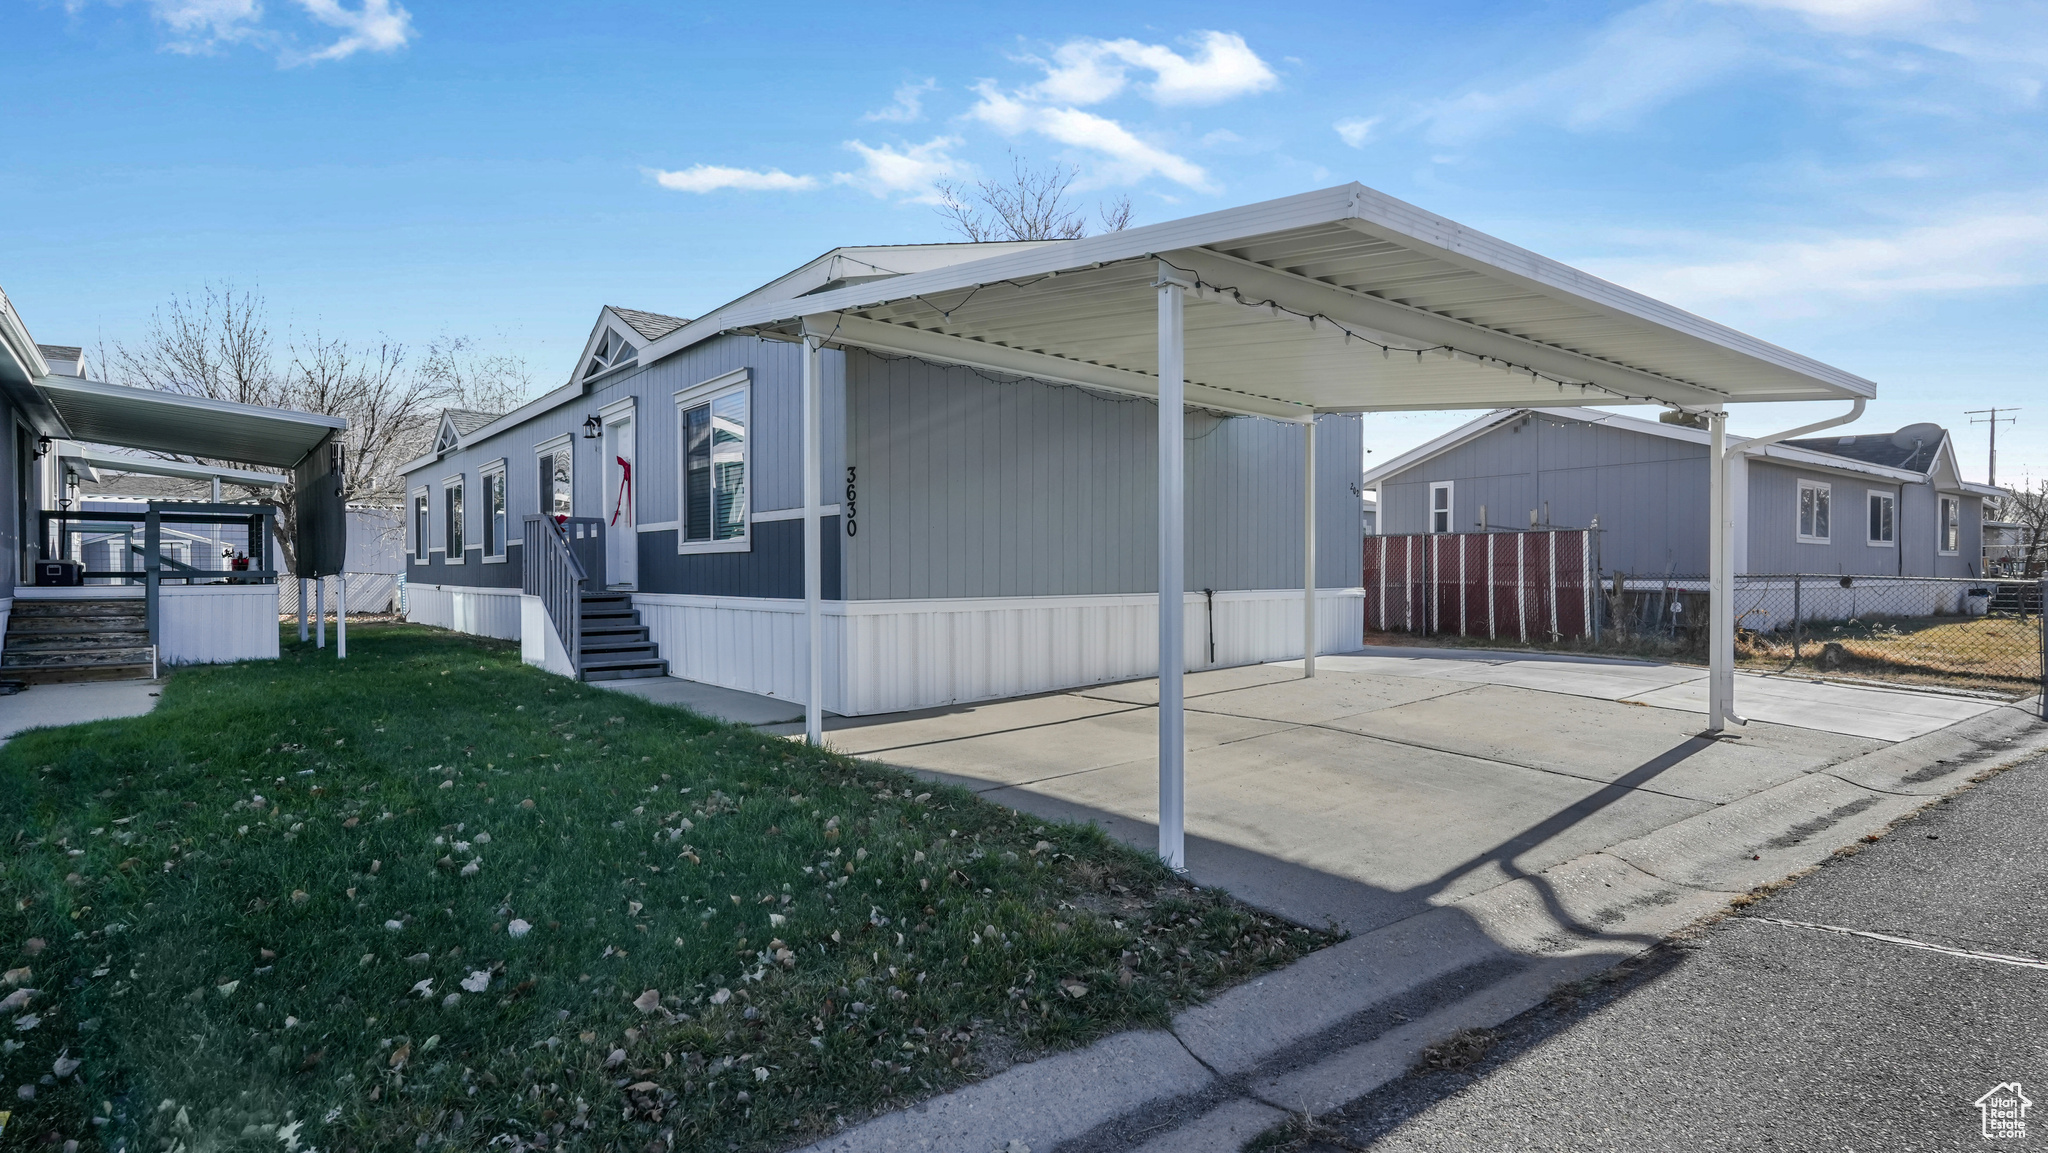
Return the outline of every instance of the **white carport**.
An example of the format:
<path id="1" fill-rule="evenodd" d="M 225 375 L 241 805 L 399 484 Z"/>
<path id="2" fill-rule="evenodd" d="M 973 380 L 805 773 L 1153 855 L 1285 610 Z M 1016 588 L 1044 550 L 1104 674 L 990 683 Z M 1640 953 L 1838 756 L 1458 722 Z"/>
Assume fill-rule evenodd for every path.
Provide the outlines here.
<path id="1" fill-rule="evenodd" d="M 1839 399 L 1860 402 L 1875 393 L 1874 384 L 1438 217 L 1355 183 L 1322 191 L 783 300 L 729 307 L 651 344 L 643 361 L 712 331 L 744 331 L 805 342 L 806 596 L 811 644 L 807 734 L 822 739 L 818 351 L 827 346 L 868 348 L 1154 398 L 1159 401 L 1159 721 L 1160 853 L 1170 866 L 1181 867 L 1184 739 L 1179 591 L 1183 582 L 1182 412 L 1188 406 L 1309 424 L 1317 413 L 1455 409 L 1570 403 L 1654 403 L 1707 415 L 1717 451 L 1723 447 L 1728 403 Z M 1715 610 L 1708 729 L 1733 718 L 1733 630 L 1725 593 L 1732 555 L 1724 454 L 1713 488 Z M 1313 565 L 1304 590 L 1305 641 L 1314 638 Z M 1314 645 L 1307 645 L 1304 675 L 1314 676 Z"/>

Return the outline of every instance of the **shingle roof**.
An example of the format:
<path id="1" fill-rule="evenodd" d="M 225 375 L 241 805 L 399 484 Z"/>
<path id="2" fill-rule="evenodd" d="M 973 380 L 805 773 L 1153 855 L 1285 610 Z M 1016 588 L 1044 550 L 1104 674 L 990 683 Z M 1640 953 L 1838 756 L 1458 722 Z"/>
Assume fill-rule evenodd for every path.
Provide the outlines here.
<path id="1" fill-rule="evenodd" d="M 444 411 L 448 420 L 455 428 L 459 435 L 466 436 L 478 429 L 498 419 L 504 414 L 487 413 L 457 409 L 449 409 Z"/>
<path id="2" fill-rule="evenodd" d="M 626 321 L 644 338 L 651 341 L 659 339 L 688 323 L 689 319 L 607 305 L 609 310 Z"/>
<path id="3" fill-rule="evenodd" d="M 1926 473 L 1931 469 L 1945 431 L 1910 428 L 1897 433 L 1869 434 L 1788 440 L 1782 443 L 1807 450 L 1881 466 Z"/>
<path id="4" fill-rule="evenodd" d="M 36 346 L 46 359 L 59 359 L 75 361 L 81 359 L 82 348 L 78 346 L 61 346 L 42 344 Z"/>

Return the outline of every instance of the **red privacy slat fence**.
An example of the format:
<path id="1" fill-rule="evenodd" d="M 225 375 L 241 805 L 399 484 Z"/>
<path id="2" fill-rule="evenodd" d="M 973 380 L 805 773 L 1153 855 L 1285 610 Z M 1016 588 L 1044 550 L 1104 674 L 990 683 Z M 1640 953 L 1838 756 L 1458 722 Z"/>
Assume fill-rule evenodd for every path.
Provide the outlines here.
<path id="1" fill-rule="evenodd" d="M 1546 530 L 1525 532 L 1453 533 L 1368 537 L 1364 544 L 1365 631 L 1455 635 L 1546 642 L 1592 635 L 1597 566 L 1593 533 L 1587 530 Z"/>

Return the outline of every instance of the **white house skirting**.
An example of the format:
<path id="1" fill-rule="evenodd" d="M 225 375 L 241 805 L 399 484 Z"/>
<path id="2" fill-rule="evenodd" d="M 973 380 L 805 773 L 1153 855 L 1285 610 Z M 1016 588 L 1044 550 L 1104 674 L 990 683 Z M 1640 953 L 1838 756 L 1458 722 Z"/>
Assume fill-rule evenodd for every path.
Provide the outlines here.
<path id="1" fill-rule="evenodd" d="M 506 640 L 518 640 L 521 636 L 521 590 L 517 588 L 499 588 L 419 584 L 408 584 L 406 619 L 413 622 Z"/>
<path id="2" fill-rule="evenodd" d="M 866 715 L 1021 695 L 1153 675 L 1156 671 L 1156 601 L 1148 594 L 1119 595 L 829 602 L 824 606 L 825 708 L 841 715 Z M 638 593 L 632 599 L 673 676 L 797 702 L 804 700 L 806 628 L 801 600 Z M 1210 659 L 1210 603 L 1203 593 L 1189 593 L 1185 599 L 1186 649 L 1190 670 L 1301 657 L 1300 590 L 1221 591 L 1214 595 L 1214 661 Z M 408 620 L 512 640 L 521 636 L 520 591 L 451 586 L 412 585 Z M 1362 589 L 1319 589 L 1319 652 L 1356 649 L 1362 635 Z"/>
<path id="3" fill-rule="evenodd" d="M 279 619 L 276 587 L 269 585 L 204 584 L 192 586 L 167 584 L 160 587 L 158 660 L 165 665 L 217 663 L 254 659 L 276 659 L 280 654 Z M 33 587 L 17 585 L 15 600 L 53 600 L 146 599 L 142 586 Z"/>
<path id="4" fill-rule="evenodd" d="M 1128 595 L 834 602 L 825 605 L 825 707 L 842 715 L 865 715 L 1013 696 L 1151 675 L 1156 671 L 1156 602 L 1150 595 Z M 795 701 L 803 700 L 804 619 L 802 601 L 639 594 L 633 598 L 673 675 Z M 1189 593 L 1185 601 L 1186 649 L 1191 670 L 1301 657 L 1301 593 L 1297 589 L 1218 592 L 1214 599 L 1215 660 L 1210 661 L 1209 603 L 1202 593 Z M 1319 589 L 1319 651 L 1355 649 L 1363 629 L 1360 589 Z"/>
<path id="5" fill-rule="evenodd" d="M 165 585 L 159 589 L 159 661 L 168 665 L 229 662 L 252 659 L 277 659 L 281 649 L 276 587 L 264 584 L 242 585 L 219 584 L 188 586 Z"/>

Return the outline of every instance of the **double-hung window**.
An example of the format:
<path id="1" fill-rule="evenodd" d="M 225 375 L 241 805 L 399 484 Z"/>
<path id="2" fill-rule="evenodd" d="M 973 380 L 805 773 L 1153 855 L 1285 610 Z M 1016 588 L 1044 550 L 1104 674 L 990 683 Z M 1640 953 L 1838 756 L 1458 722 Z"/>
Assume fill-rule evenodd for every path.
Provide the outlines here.
<path id="1" fill-rule="evenodd" d="M 1938 550 L 1942 555 L 1955 555 L 1959 553 L 1960 537 L 1960 501 L 1953 497 L 1942 497 L 1939 503 Z"/>
<path id="2" fill-rule="evenodd" d="M 573 440 L 564 436 L 537 451 L 538 513 L 558 519 L 572 516 Z"/>
<path id="3" fill-rule="evenodd" d="M 508 519 L 504 462 L 500 461 L 484 467 L 480 474 L 482 500 L 481 511 L 481 525 L 483 532 L 483 558 L 486 562 L 503 561 L 506 557 Z"/>
<path id="4" fill-rule="evenodd" d="M 1802 480 L 1798 481 L 1797 540 L 1802 543 L 1827 543 L 1831 540 L 1830 521 L 1831 486 L 1824 482 Z"/>
<path id="5" fill-rule="evenodd" d="M 1428 530 L 1431 534 L 1453 532 L 1453 482 L 1436 482 L 1429 485 Z"/>
<path id="6" fill-rule="evenodd" d="M 458 564 L 465 562 L 464 489 L 463 478 L 459 475 L 443 482 L 445 541 L 445 563 Z"/>
<path id="7" fill-rule="evenodd" d="M 415 564 L 425 564 L 429 562 L 429 552 L 431 533 L 429 521 L 430 509 L 429 489 L 421 488 L 414 491 L 412 502 L 413 559 Z"/>
<path id="8" fill-rule="evenodd" d="M 1894 494 L 1872 490 L 1867 492 L 1868 516 L 1868 528 L 1867 543 L 1873 547 L 1894 547 L 1896 498 Z"/>
<path id="9" fill-rule="evenodd" d="M 678 551 L 731 551 L 749 548 L 750 391 L 747 372 L 742 370 L 676 394 L 682 463 Z"/>

